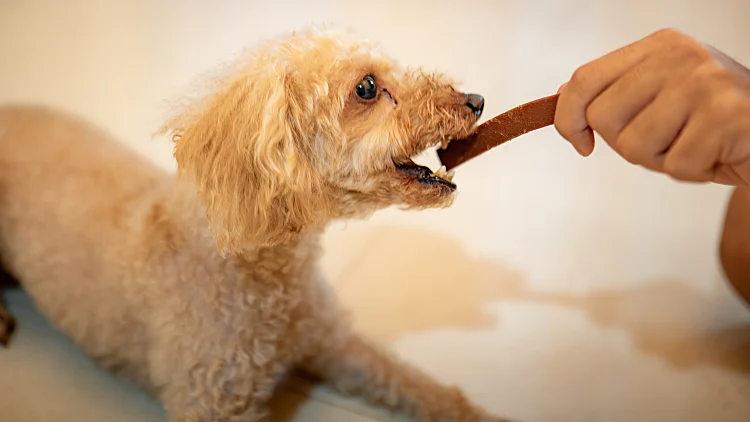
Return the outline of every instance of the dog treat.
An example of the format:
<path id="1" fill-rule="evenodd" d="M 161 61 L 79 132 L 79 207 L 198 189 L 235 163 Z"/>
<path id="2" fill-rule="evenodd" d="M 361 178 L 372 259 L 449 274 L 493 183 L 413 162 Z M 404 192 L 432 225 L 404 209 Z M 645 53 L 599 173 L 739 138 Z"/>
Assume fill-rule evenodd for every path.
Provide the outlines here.
<path id="1" fill-rule="evenodd" d="M 527 103 L 512 109 L 493 118 L 480 125 L 472 136 L 466 139 L 453 141 L 444 149 L 438 150 L 438 155 L 442 164 L 449 170 L 497 146 L 524 134 L 553 124 L 559 93 Z"/>

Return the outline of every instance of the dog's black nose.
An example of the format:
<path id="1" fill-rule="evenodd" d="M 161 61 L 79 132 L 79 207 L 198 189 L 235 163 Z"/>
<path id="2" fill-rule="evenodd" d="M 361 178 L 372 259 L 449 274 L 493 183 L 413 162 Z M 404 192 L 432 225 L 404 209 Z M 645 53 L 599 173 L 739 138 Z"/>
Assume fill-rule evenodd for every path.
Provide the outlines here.
<path id="1" fill-rule="evenodd" d="M 484 99 L 481 95 L 475 94 L 467 94 L 466 101 L 465 105 L 469 107 L 473 111 L 477 118 L 481 117 L 483 111 L 484 105 Z"/>

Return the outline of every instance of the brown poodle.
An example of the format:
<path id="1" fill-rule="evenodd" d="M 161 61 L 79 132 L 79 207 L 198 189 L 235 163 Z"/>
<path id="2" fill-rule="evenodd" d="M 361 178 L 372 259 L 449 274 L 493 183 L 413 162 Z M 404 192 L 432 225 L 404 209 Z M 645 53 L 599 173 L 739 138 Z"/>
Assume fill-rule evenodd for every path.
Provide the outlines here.
<path id="1" fill-rule="evenodd" d="M 407 413 L 419 421 L 501 421 L 469 402 L 459 390 L 441 385 L 353 331 L 318 269 L 319 238 L 327 223 L 335 219 L 364 217 L 381 208 L 396 205 L 414 209 L 449 206 L 456 188 L 449 176 L 414 164 L 409 157 L 426 149 L 472 133 L 483 106 L 482 97 L 458 92 L 443 77 L 399 70 L 375 45 L 352 34 L 323 29 L 292 34 L 259 47 L 216 83 L 210 94 L 193 103 L 163 127 L 173 140 L 178 172 L 174 178 L 114 141 L 108 134 L 72 116 L 42 107 L 12 106 L 0 108 L 0 257 L 4 269 L 20 282 L 46 317 L 102 365 L 139 381 L 163 402 L 171 422 L 268 420 L 267 404 L 281 376 L 296 368 L 321 378 L 343 393 L 361 395 L 376 404 Z"/>

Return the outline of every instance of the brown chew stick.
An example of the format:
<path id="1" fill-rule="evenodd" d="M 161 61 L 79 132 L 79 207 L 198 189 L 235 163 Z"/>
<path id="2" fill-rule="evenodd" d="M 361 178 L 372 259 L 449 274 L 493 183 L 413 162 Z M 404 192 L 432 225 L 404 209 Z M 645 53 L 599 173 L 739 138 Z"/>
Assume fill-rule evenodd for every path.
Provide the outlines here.
<path id="1" fill-rule="evenodd" d="M 472 136 L 464 140 L 457 140 L 450 143 L 447 148 L 438 150 L 438 155 L 442 164 L 449 170 L 499 145 L 529 132 L 554 124 L 555 112 L 559 95 L 557 94 L 521 105 L 497 116 L 480 125 Z"/>

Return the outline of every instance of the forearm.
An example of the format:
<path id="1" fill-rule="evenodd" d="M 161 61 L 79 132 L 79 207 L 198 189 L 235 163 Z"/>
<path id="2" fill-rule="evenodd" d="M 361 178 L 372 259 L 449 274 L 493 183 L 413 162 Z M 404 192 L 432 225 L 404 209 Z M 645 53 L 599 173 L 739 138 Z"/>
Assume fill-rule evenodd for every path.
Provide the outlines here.
<path id="1" fill-rule="evenodd" d="M 726 276 L 737 292 L 750 305 L 750 188 L 737 188 L 732 194 L 726 214 L 720 248 L 720 258 Z"/>

